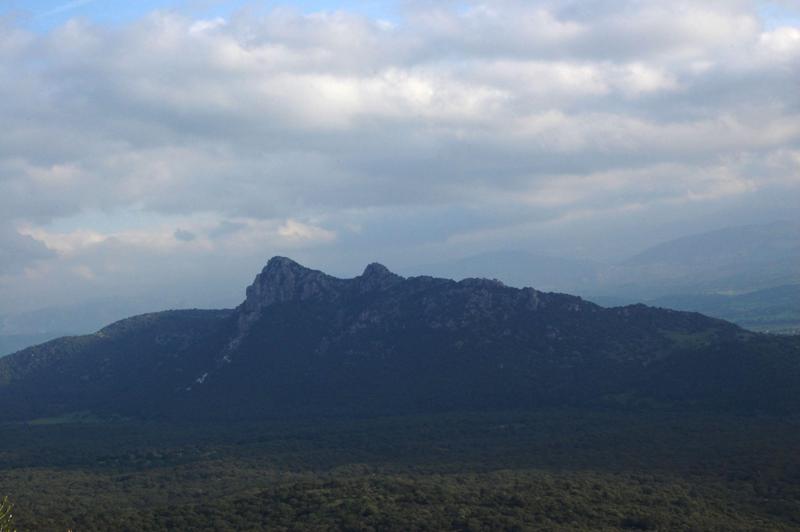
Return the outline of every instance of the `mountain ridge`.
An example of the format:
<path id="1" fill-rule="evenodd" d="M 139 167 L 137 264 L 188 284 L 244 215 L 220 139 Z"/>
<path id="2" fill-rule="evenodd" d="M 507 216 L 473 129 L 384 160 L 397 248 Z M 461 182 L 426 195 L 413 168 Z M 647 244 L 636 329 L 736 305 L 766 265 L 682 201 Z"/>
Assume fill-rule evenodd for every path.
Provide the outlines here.
<path id="1" fill-rule="evenodd" d="M 497 250 L 428 265 L 402 268 L 400 272 L 406 275 L 424 274 L 456 279 L 475 277 L 497 278 L 512 286 L 534 286 L 541 291 L 577 294 L 593 301 L 617 305 L 627 302 L 658 304 L 670 298 L 692 296 L 699 298 L 696 304 L 680 305 L 677 310 L 692 310 L 735 322 L 745 328 L 755 323 L 755 330 L 795 331 L 800 325 L 796 317 L 798 305 L 794 305 L 788 316 L 783 313 L 776 315 L 768 299 L 763 305 L 751 306 L 746 317 L 704 304 L 707 296 L 716 294 L 727 295 L 751 293 L 780 286 L 800 286 L 800 225 L 791 221 L 778 221 L 773 223 L 735 227 L 680 237 L 653 245 L 626 259 L 603 263 L 541 254 L 538 249 L 529 251 Z M 185 298 L 165 297 L 161 294 L 156 297 L 124 298 L 114 297 L 96 298 L 61 307 L 52 307 L 0 316 L 0 356 L 66 334 L 89 334 L 114 320 L 159 308 L 177 308 L 185 306 Z M 235 306 L 239 301 L 226 298 L 221 306 Z"/>
<path id="2" fill-rule="evenodd" d="M 662 404 L 703 405 L 710 407 L 782 410 L 795 407 L 800 386 L 800 341 L 751 333 L 729 323 L 697 314 L 637 305 L 606 309 L 575 296 L 508 287 L 498 281 L 471 278 L 460 281 L 423 276 L 404 278 L 373 262 L 357 278 L 341 279 L 305 267 L 285 257 L 273 257 L 246 290 L 246 298 L 236 309 L 164 311 L 115 322 L 92 335 L 58 339 L 0 359 L 0 399 L 6 419 L 25 419 L 82 410 L 146 418 L 199 419 L 264 418 L 289 415 L 371 414 L 489 408 L 529 408 L 557 404 L 591 404 L 611 407 Z"/>

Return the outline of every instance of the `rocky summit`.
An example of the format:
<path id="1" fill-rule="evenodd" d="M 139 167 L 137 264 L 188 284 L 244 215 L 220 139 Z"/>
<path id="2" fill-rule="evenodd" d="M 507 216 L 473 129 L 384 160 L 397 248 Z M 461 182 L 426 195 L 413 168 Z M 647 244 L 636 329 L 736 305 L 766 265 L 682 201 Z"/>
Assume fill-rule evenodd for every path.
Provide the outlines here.
<path id="1" fill-rule="evenodd" d="M 606 408 L 700 408 L 784 412 L 800 407 L 800 338 L 760 335 L 703 315 L 637 305 L 606 309 L 575 296 L 508 287 L 497 281 L 480 279 L 451 280 L 424 276 L 403 278 L 379 264 L 370 264 L 358 278 L 341 279 L 304 267 L 285 257 L 272 258 L 247 289 L 245 301 L 234 310 L 184 310 L 142 315 L 114 323 L 92 335 L 58 339 L 0 359 L 0 401 L 3 419 L 27 419 L 84 411 L 105 415 L 171 419 L 254 419 L 293 416 L 361 415 L 483 409 L 527 409 L 555 405 L 588 405 Z"/>

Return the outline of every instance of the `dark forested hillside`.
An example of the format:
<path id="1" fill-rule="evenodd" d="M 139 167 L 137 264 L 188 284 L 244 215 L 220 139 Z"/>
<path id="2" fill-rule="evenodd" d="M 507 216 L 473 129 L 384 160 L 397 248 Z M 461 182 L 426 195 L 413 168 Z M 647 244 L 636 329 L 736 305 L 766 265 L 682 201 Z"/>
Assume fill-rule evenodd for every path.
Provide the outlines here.
<path id="1" fill-rule="evenodd" d="M 21 419 L 80 411 L 153 418 L 251 418 L 322 414 L 371 414 L 554 405 L 658 406 L 674 405 L 777 411 L 795 408 L 800 377 L 800 340 L 752 334 L 731 324 L 697 314 L 658 309 L 639 305 L 606 309 L 572 296 L 507 287 L 495 281 L 468 279 L 459 282 L 428 277 L 403 278 L 374 263 L 355 279 L 338 279 L 278 257 L 271 260 L 249 288 L 244 303 L 232 311 L 173 311 L 139 316 L 113 324 L 93 335 L 60 339 L 17 353 L 0 361 L 0 398 L 5 416 Z"/>

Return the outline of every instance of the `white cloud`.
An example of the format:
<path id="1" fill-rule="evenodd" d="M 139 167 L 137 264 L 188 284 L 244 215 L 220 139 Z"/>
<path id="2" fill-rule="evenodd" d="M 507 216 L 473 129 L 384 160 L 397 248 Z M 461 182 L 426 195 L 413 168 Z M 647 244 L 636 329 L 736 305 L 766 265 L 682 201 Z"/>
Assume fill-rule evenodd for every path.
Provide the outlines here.
<path id="1" fill-rule="evenodd" d="M 775 54 L 781 59 L 788 58 L 798 59 L 800 56 L 800 28 L 790 27 L 780 27 L 770 31 L 762 33 L 760 37 L 760 43 L 768 53 Z"/>
<path id="2" fill-rule="evenodd" d="M 292 241 L 313 241 L 328 242 L 334 240 L 336 236 L 334 232 L 312 225 L 299 222 L 295 220 L 290 219 L 278 228 L 278 234 L 285 239 Z"/>

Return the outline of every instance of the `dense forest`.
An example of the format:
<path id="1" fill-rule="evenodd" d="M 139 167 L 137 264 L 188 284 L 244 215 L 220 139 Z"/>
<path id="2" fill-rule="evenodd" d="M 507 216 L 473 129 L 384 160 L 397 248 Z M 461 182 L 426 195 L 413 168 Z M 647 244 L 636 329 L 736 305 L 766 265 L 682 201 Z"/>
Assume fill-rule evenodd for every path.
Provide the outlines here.
<path id="1" fill-rule="evenodd" d="M 614 412 L 599 410 L 553 409 L 536 412 L 487 412 L 347 420 L 288 421 L 208 426 L 100 420 L 88 415 L 4 425 L 0 447 L 0 493 L 8 494 L 15 504 L 15 524 L 18 530 L 292 530 L 296 529 L 397 530 L 800 530 L 800 419 L 724 415 L 682 411 Z"/>

